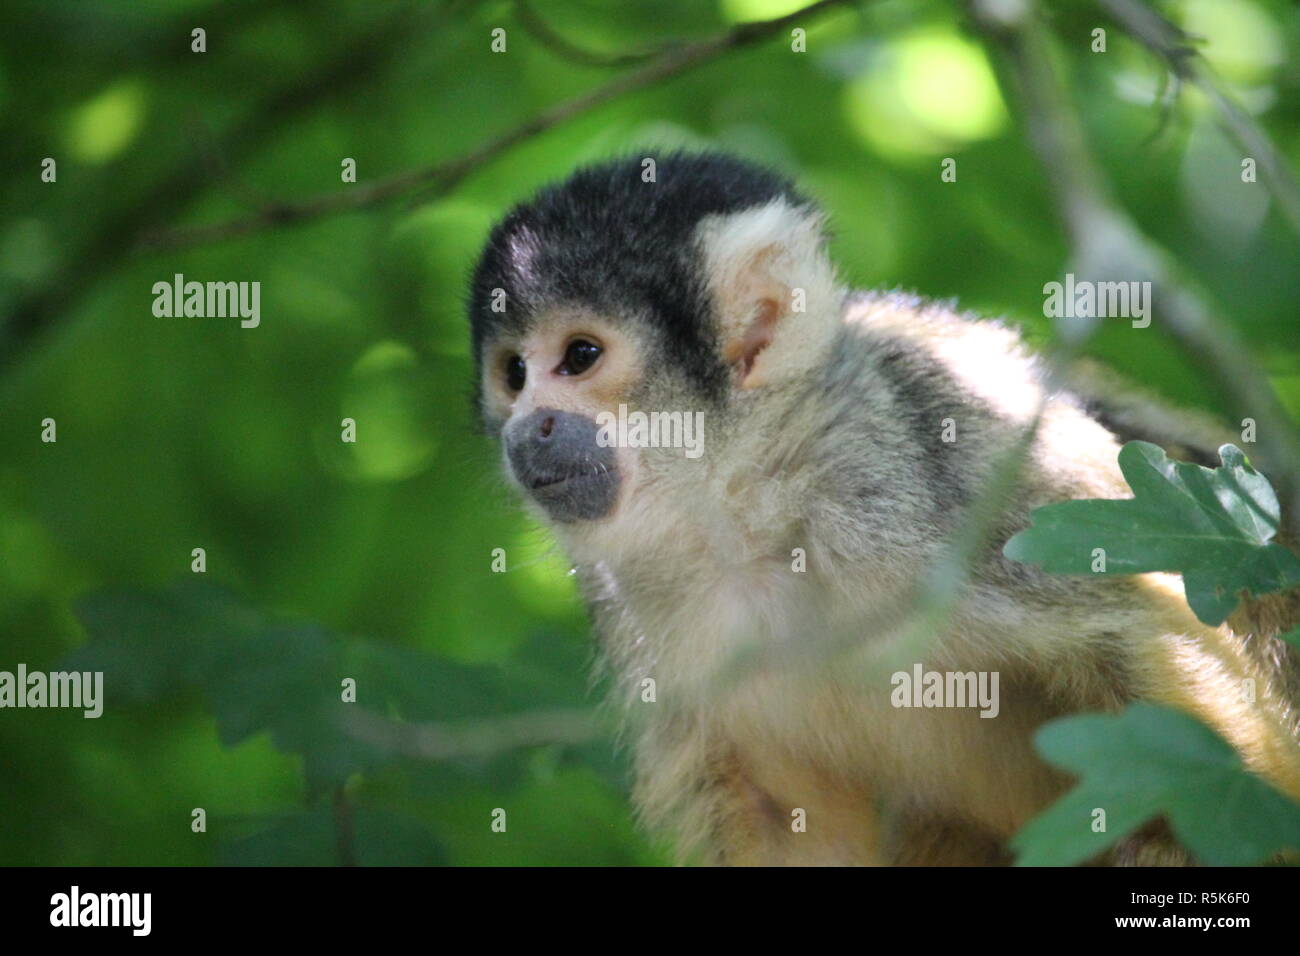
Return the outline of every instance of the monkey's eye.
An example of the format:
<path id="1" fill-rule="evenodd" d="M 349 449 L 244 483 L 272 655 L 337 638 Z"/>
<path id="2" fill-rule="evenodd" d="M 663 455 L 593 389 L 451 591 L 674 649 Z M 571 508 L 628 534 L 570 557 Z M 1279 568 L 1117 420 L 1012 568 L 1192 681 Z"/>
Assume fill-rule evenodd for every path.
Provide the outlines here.
<path id="1" fill-rule="evenodd" d="M 505 365 L 505 374 L 507 387 L 513 392 L 521 392 L 526 380 L 526 366 L 522 358 L 518 355 L 512 355 L 507 358 Z"/>
<path id="2" fill-rule="evenodd" d="M 567 347 L 563 361 L 557 371 L 564 375 L 577 375 L 583 373 L 593 365 L 602 353 L 601 347 L 589 341 L 582 339 L 576 339 Z"/>

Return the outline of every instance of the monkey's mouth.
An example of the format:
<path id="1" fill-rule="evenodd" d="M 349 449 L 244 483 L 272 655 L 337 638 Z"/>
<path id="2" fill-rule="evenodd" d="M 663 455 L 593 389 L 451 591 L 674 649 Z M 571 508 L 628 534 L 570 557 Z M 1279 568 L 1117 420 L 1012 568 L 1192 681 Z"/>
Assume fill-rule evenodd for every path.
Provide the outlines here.
<path id="1" fill-rule="evenodd" d="M 607 516 L 613 510 L 620 486 L 620 478 L 617 468 L 601 463 L 587 463 L 579 467 L 570 467 L 558 470 L 553 467 L 532 471 L 522 483 L 532 499 L 544 508 L 552 519 L 563 522 L 582 520 L 593 520 Z"/>
<path id="2" fill-rule="evenodd" d="M 528 482 L 529 489 L 534 492 L 545 489 L 553 489 L 570 482 L 575 482 L 586 479 L 599 477 L 603 472 L 599 469 L 586 469 L 577 471 L 535 474 Z"/>
<path id="3" fill-rule="evenodd" d="M 614 510 L 621 483 L 615 449 L 599 444 L 599 430 L 594 421 L 584 415 L 551 409 L 537 409 L 506 436 L 506 463 L 518 488 L 536 504 L 541 506 L 553 522 L 572 522 L 604 518 Z"/>

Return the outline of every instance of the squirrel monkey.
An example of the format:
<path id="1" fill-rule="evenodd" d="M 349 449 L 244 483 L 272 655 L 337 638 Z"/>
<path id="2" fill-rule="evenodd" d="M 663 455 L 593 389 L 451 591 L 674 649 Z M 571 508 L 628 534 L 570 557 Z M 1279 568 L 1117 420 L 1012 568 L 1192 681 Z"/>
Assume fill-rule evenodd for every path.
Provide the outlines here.
<path id="1" fill-rule="evenodd" d="M 890 675 L 880 667 L 913 627 L 917 585 L 949 547 L 995 464 L 1024 434 L 1044 396 L 1043 373 L 1010 330 L 905 294 L 851 292 L 836 282 L 820 211 L 779 175 L 723 155 L 676 153 L 651 163 L 633 158 L 585 168 L 514 209 L 493 230 L 473 276 L 469 307 L 481 422 L 503 444 L 505 472 L 573 559 L 633 751 L 635 804 L 646 825 L 671 835 L 681 860 L 731 864 L 984 864 L 1008 861 L 1007 840 L 1072 783 L 1035 754 L 1031 735 L 1049 718 L 1146 699 L 1191 712 L 1235 745 L 1249 767 L 1300 799 L 1300 742 L 1273 636 L 1205 627 L 1187 608 L 1176 576 L 1057 577 L 1005 559 L 1000 548 L 1038 506 L 1069 499 L 1130 497 L 1116 465 L 1119 441 L 1069 392 L 1049 395 L 1014 498 L 1000 502 L 996 531 L 975 561 L 954 610 L 914 662 L 928 671 L 997 675 L 996 717 L 969 707 L 895 707 Z M 1158 824 L 1126 839 L 1100 862 L 1190 862 Z M 1255 678 L 1255 700 L 1243 700 L 1244 679 Z"/>

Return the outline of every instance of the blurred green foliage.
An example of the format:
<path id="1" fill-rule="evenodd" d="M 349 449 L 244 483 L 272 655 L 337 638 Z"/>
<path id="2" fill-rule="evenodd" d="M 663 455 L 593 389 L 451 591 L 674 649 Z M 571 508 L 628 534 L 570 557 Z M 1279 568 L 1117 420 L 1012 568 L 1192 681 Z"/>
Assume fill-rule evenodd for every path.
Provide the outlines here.
<path id="1" fill-rule="evenodd" d="M 134 241 L 148 229 L 223 220 L 263 205 L 341 191 L 340 162 L 355 157 L 359 182 L 453 158 L 618 72 L 568 62 L 523 31 L 510 2 L 343 2 L 339 0 L 7 0 L 0 20 L 0 668 L 53 669 L 66 659 L 92 660 L 113 676 L 103 718 L 55 710 L 0 712 L 0 863 L 110 864 L 334 861 L 333 799 L 351 806 L 358 862 L 639 863 L 665 859 L 634 830 L 612 745 L 532 748 L 477 766 L 372 758 L 323 733 L 328 719 L 309 709 L 280 722 L 307 674 L 358 676 L 361 700 L 396 717 L 455 719 L 564 701 L 586 706 L 587 628 L 563 565 L 543 533 L 526 520 L 496 475 L 494 448 L 473 430 L 463 309 L 465 279 L 490 223 L 517 199 L 580 162 L 635 148 L 710 145 L 776 164 L 793 174 L 831 211 L 843 276 L 861 286 L 902 286 L 1012 320 L 1042 340 L 1042 286 L 1066 271 L 1066 250 L 1040 170 L 984 53 L 954 4 L 932 0 L 868 2 L 811 21 L 806 55 L 779 36 L 573 118 L 476 169 L 447 197 L 427 203 L 414 193 L 383 206 L 176 252 L 139 252 Z M 1300 246 L 1260 185 L 1240 182 L 1240 156 L 1200 96 L 1185 90 L 1161 126 L 1161 65 L 1085 2 L 1050 4 L 1062 68 L 1115 193 L 1144 229 L 1186 263 L 1247 340 L 1290 410 L 1300 412 Z M 1190 0 L 1159 5 L 1203 39 L 1203 52 L 1291 161 L 1300 161 L 1300 10 L 1284 0 Z M 556 31 L 591 50 L 634 50 L 798 8 L 785 0 L 561 0 L 536 7 Z M 1154 327 L 1139 338 L 1117 326 L 1103 330 L 1092 352 L 1173 399 L 1226 415 L 1226 406 Z M 262 325 L 246 331 L 233 319 L 156 319 L 150 288 L 173 276 L 262 282 Z M 230 700 L 207 682 L 221 651 L 239 651 L 257 696 Z M 222 592 L 178 587 L 198 546 Z M 1107 53 L 1090 53 L 1091 29 L 1110 25 Z M 210 835 L 190 833 L 192 808 L 208 810 Z M 337 441 L 342 417 L 358 420 L 356 445 Z M 958 158 L 958 183 L 940 183 L 939 161 Z M 508 53 L 489 52 L 492 28 L 508 29 Z M 510 811 L 508 833 L 488 829 L 495 807 Z M 505 548 L 510 571 L 491 573 L 491 549 Z M 190 52 L 193 28 L 207 30 L 207 53 Z M 57 159 L 57 183 L 40 181 L 43 158 Z M 44 418 L 57 421 L 58 443 L 39 441 Z"/>

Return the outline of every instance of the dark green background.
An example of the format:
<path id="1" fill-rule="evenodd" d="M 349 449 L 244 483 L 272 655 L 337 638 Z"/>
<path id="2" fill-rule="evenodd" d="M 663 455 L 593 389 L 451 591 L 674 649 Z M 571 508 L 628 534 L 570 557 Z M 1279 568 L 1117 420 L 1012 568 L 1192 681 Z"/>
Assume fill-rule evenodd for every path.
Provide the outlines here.
<path id="1" fill-rule="evenodd" d="M 451 720 L 543 705 L 587 706 L 587 628 L 560 559 L 516 505 L 495 470 L 495 451 L 471 426 L 464 283 L 489 224 L 515 201 L 583 161 L 629 150 L 701 145 L 728 149 L 785 168 L 830 209 L 844 278 L 862 286 L 901 286 L 1011 319 L 1042 340 L 1042 284 L 1062 277 L 1067 254 L 1040 168 L 965 19 L 947 2 L 869 2 L 808 21 L 808 53 L 792 54 L 787 33 L 567 121 L 477 169 L 445 197 L 423 202 L 417 190 L 380 207 L 177 252 L 138 251 L 134 241 L 148 229 L 223 220 L 262 205 L 341 191 L 340 160 L 355 157 L 361 182 L 458 156 L 553 104 L 605 82 L 620 70 L 570 64 L 525 32 L 510 3 L 7 1 L 0 23 L 0 669 L 54 669 L 87 640 L 86 621 L 120 621 L 83 597 L 108 590 L 127 618 L 189 580 L 191 548 L 207 548 L 207 581 L 276 620 L 320 625 L 301 642 L 258 623 L 238 673 L 208 657 L 227 631 L 182 635 L 191 605 L 178 598 L 132 643 L 103 645 L 96 660 L 136 690 L 109 681 L 107 713 L 0 710 L 0 864 L 334 862 L 329 794 L 347 793 L 361 862 L 636 863 L 667 859 L 635 832 L 613 746 L 535 748 L 487 762 L 331 764 L 319 781 L 304 775 L 303 751 L 328 750 L 308 721 L 276 737 L 260 729 L 301 711 L 296 663 L 319 653 L 331 694 L 340 674 L 362 673 L 360 703 L 402 718 Z M 1052 4 L 1051 25 L 1069 87 L 1117 196 L 1142 227 L 1184 262 L 1247 340 L 1289 409 L 1300 412 L 1300 244 L 1261 185 L 1240 182 L 1240 150 L 1222 135 L 1199 95 L 1186 93 L 1159 135 L 1159 64 L 1086 3 Z M 1300 9 L 1282 0 L 1204 0 L 1159 6 L 1205 40 L 1202 51 L 1288 157 L 1300 162 Z M 587 48 L 611 51 L 710 35 L 740 20 L 783 14 L 800 3 L 558 0 L 535 8 L 559 32 Z M 1156 328 L 1135 333 L 1123 322 L 1102 332 L 1093 351 L 1173 399 L 1227 413 Z M 179 271 L 189 279 L 262 282 L 262 326 L 244 331 L 235 319 L 155 318 L 150 287 Z M 1090 53 L 1091 29 L 1109 26 L 1107 53 Z M 191 808 L 208 810 L 209 833 L 190 833 Z M 338 441 L 343 416 L 358 420 L 357 444 Z M 509 810 L 509 832 L 489 832 L 492 808 Z M 940 183 L 939 161 L 958 158 L 958 182 Z M 490 573 L 491 550 L 506 548 L 510 572 Z M 489 52 L 492 28 L 507 29 L 508 53 Z M 193 27 L 207 29 L 207 53 L 189 52 Z M 57 184 L 38 179 L 45 156 L 58 160 Z M 58 443 L 39 441 L 45 417 L 57 419 Z"/>

